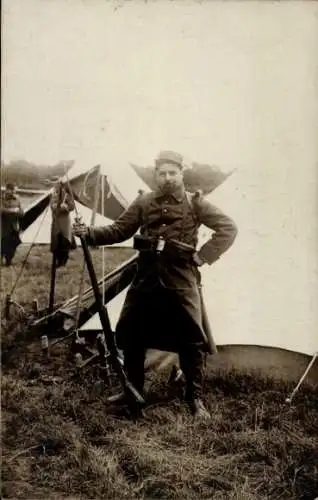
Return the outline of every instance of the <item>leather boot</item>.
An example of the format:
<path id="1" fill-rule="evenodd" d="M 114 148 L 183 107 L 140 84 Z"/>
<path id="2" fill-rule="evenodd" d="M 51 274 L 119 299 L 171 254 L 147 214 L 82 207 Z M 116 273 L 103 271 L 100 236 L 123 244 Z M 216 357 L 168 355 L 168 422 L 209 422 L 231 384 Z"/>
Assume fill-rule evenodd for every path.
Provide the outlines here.
<path id="1" fill-rule="evenodd" d="M 211 420 L 211 416 L 209 412 L 206 408 L 202 400 L 198 398 L 194 398 L 188 401 L 188 403 L 191 411 L 195 419 L 207 420 Z"/>
<path id="2" fill-rule="evenodd" d="M 144 417 L 144 413 L 145 403 L 142 404 L 132 400 L 131 396 L 123 392 L 120 392 L 116 394 L 107 398 L 107 402 L 115 405 L 120 413 L 120 415 L 126 417 L 130 419 L 137 420 Z"/>

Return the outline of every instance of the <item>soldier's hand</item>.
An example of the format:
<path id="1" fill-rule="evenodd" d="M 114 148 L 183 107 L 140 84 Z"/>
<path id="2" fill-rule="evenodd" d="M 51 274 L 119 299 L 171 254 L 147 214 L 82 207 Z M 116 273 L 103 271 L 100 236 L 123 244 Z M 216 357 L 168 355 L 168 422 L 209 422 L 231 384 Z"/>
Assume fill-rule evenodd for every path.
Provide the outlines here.
<path id="1" fill-rule="evenodd" d="M 88 226 L 87 226 L 83 223 L 78 221 L 74 223 L 72 227 L 72 230 L 75 236 L 81 237 L 85 237 L 88 233 Z"/>
<path id="2" fill-rule="evenodd" d="M 67 212 L 68 210 L 68 206 L 64 203 L 63 202 L 60 206 L 60 210 L 64 212 Z"/>

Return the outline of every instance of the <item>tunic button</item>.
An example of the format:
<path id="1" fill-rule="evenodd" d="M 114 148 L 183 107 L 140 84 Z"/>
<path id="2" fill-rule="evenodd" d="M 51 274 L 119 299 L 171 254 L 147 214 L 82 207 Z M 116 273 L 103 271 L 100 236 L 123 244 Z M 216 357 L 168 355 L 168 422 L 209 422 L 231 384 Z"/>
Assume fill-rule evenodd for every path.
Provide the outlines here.
<path id="1" fill-rule="evenodd" d="M 168 211 L 166 208 L 162 211 L 165 213 L 169 212 Z"/>

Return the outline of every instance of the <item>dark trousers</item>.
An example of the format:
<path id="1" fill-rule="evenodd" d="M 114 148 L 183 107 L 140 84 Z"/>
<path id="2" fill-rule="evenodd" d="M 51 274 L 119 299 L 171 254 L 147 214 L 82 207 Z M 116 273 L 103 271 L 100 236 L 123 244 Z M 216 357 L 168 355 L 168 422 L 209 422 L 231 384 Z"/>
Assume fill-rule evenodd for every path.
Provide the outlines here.
<path id="1" fill-rule="evenodd" d="M 60 250 L 56 250 L 54 253 L 56 259 L 56 263 L 57 267 L 60 267 L 65 266 L 68 260 L 69 256 L 69 252 L 67 249 L 64 249 Z"/>
<path id="2" fill-rule="evenodd" d="M 5 235 L 1 238 L 1 259 L 5 258 L 6 264 L 6 265 L 10 265 L 12 260 L 15 256 L 16 250 L 21 241 L 19 237 L 19 233 L 18 232 L 14 232 L 12 231 Z"/>
<path id="3" fill-rule="evenodd" d="M 61 267 L 65 266 L 69 258 L 69 253 L 71 249 L 73 249 L 72 245 L 67 238 L 65 238 L 60 232 L 56 237 L 54 244 L 51 244 L 52 250 L 54 254 L 56 259 L 56 263 L 57 267 Z"/>
<path id="4" fill-rule="evenodd" d="M 202 397 L 203 371 L 204 359 L 204 354 L 200 346 L 195 344 L 188 344 L 181 347 L 178 353 L 179 355 L 180 367 L 184 374 L 186 382 L 186 392 L 185 396 L 187 400 L 190 400 Z M 138 391 L 142 393 L 145 379 L 145 373 L 144 366 L 145 362 L 146 350 L 142 345 L 135 343 L 136 344 L 127 345 L 124 350 L 124 360 L 125 370 L 128 378 Z"/>

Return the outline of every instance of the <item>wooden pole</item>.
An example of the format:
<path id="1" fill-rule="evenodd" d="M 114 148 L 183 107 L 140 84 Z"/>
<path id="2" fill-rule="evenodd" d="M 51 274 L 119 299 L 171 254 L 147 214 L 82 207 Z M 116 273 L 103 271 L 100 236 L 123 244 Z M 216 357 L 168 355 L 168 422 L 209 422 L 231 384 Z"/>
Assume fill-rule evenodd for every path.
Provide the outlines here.
<path id="1" fill-rule="evenodd" d="M 52 313 L 54 308 L 55 290 L 56 275 L 57 261 L 56 256 L 54 251 L 52 256 L 51 273 L 50 292 L 49 300 L 49 304 L 48 313 L 50 314 Z"/>
<path id="2" fill-rule="evenodd" d="M 81 272 L 81 278 L 80 283 L 77 303 L 76 308 L 76 313 L 75 328 L 76 336 L 78 336 L 78 327 L 80 315 L 80 308 L 82 300 L 83 291 L 84 285 L 84 274 L 86 262 L 85 264 L 85 259 L 83 256 L 83 262 Z M 99 167 L 94 192 L 94 199 L 93 197 L 94 203 L 93 208 L 91 216 L 90 225 L 93 226 L 95 222 L 96 214 L 99 201 L 100 197 L 100 181 L 101 177 L 100 172 L 100 165 Z"/>
<path id="3" fill-rule="evenodd" d="M 100 320 L 104 333 L 107 347 L 110 353 L 110 361 L 114 370 L 117 374 L 126 394 L 133 397 L 133 402 L 143 404 L 144 400 L 136 389 L 128 379 L 126 374 L 119 360 L 117 348 L 115 341 L 114 335 L 112 331 L 107 309 L 104 307 L 102 297 L 99 288 L 91 256 L 85 238 L 81 236 L 82 247 L 88 271 L 90 276 Z"/>
<path id="4" fill-rule="evenodd" d="M 92 259 L 85 237 L 81 236 L 80 238 L 84 257 L 90 278 L 101 323 L 105 338 L 107 348 L 110 354 L 110 362 L 117 375 L 126 395 L 129 397 L 129 402 L 131 405 L 131 411 L 139 413 L 140 405 L 146 403 L 141 395 L 129 380 L 119 359 L 118 352 L 110 322 L 107 310 L 104 306 L 102 296 L 100 292 L 98 283 Z M 75 207 L 77 214 L 77 220 L 80 221 L 80 217 Z M 73 195 L 71 188 L 70 190 L 72 197 Z M 67 181 L 69 185 L 69 181 L 67 177 Z"/>
<path id="5" fill-rule="evenodd" d="M 294 397 L 298 391 L 300 387 L 304 381 L 315 362 L 318 356 L 318 352 L 315 352 L 310 362 L 305 371 L 301 377 L 298 383 L 294 389 L 289 396 L 289 397 L 286 398 L 285 402 L 287 403 L 291 403 Z"/>

